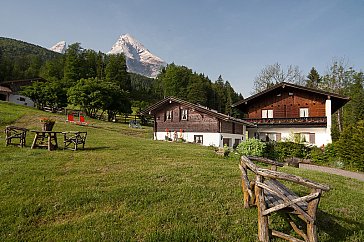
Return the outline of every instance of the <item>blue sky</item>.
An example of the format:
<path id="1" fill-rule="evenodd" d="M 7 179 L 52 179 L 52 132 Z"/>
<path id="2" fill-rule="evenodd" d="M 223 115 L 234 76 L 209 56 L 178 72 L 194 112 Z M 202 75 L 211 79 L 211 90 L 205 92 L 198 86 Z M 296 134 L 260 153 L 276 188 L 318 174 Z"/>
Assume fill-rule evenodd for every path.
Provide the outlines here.
<path id="1" fill-rule="evenodd" d="M 297 65 L 305 76 L 313 66 L 324 75 L 334 58 L 343 58 L 356 70 L 364 70 L 364 0 L 314 0 L 254 0 L 248 1 L 240 0 L 186 0 L 182 1 L 164 0 L 114 0 L 94 1 L 60 0 L 56 1 L 48 0 L 21 1 L 17 0 L 2 0 L 0 10 L 0 36 L 18 39 L 45 47 L 50 47 L 63 39 L 68 43 L 80 42 L 83 47 L 108 52 L 121 34 L 129 33 L 146 46 L 149 50 L 169 63 L 173 62 L 179 65 L 184 65 L 199 73 L 205 73 L 213 82 L 221 74 L 224 80 L 228 80 L 237 92 L 241 93 L 246 97 L 250 95 L 253 87 L 254 79 L 265 66 L 278 62 L 285 68 L 289 65 Z"/>

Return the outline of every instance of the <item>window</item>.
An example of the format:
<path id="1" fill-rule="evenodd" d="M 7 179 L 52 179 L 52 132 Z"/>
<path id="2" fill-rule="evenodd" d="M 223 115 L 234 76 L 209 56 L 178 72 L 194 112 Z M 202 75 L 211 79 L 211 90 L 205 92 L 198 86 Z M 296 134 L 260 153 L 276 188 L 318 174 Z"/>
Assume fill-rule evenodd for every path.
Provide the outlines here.
<path id="1" fill-rule="evenodd" d="M 199 144 L 203 144 L 203 135 L 194 135 L 194 142 Z"/>
<path id="2" fill-rule="evenodd" d="M 181 112 L 181 120 L 188 120 L 188 110 L 186 109 L 182 109 Z"/>
<path id="3" fill-rule="evenodd" d="M 21 101 L 25 102 L 25 98 L 24 97 L 20 97 L 19 100 L 20 101 Z"/>
<path id="4" fill-rule="evenodd" d="M 262 118 L 273 118 L 273 110 L 271 109 L 269 110 L 262 110 Z"/>
<path id="5" fill-rule="evenodd" d="M 225 145 L 229 147 L 231 147 L 231 139 L 229 138 L 223 138 L 223 146 L 225 146 Z"/>
<path id="6" fill-rule="evenodd" d="M 235 139 L 235 141 L 233 147 L 234 149 L 240 144 L 241 140 L 239 139 Z"/>
<path id="7" fill-rule="evenodd" d="M 170 110 L 166 111 L 166 120 L 172 120 L 172 112 L 173 111 Z"/>
<path id="8" fill-rule="evenodd" d="M 300 117 L 309 117 L 309 109 L 307 108 L 300 108 Z"/>
<path id="9" fill-rule="evenodd" d="M 277 139 L 276 140 L 277 137 L 275 133 L 267 133 L 266 140 L 267 141 L 276 141 Z"/>
<path id="10" fill-rule="evenodd" d="M 258 133 L 255 133 L 255 138 L 257 139 L 261 139 L 259 140 L 267 142 L 274 141 L 280 141 L 281 139 L 281 133 L 271 133 L 262 132 Z"/>
<path id="11" fill-rule="evenodd" d="M 307 143 L 314 144 L 315 142 L 315 133 L 302 133 L 301 132 L 302 142 Z"/>
<path id="12" fill-rule="evenodd" d="M 294 136 L 294 142 L 299 143 L 307 143 L 314 144 L 315 142 L 315 133 L 295 133 Z"/>

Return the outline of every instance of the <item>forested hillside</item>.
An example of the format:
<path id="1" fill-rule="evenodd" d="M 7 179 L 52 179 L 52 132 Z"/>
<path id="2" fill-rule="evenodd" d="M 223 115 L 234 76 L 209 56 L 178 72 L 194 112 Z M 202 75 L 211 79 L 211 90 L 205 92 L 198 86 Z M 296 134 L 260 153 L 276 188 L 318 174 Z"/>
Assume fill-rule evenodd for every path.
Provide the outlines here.
<path id="1" fill-rule="evenodd" d="M 22 79 L 27 78 L 31 78 L 39 76 L 39 71 L 42 65 L 47 61 L 55 58 L 59 58 L 61 55 L 55 52 L 49 50 L 45 48 L 32 44 L 21 41 L 8 38 L 0 37 L 0 82 L 10 80 Z"/>
<path id="2" fill-rule="evenodd" d="M 231 108 L 231 104 L 242 98 L 231 86 L 229 82 L 224 80 L 221 76 L 217 80 L 213 81 L 203 74 L 197 73 L 187 67 L 171 64 L 164 68 L 158 76 L 154 79 L 127 72 L 125 57 L 121 54 L 109 55 L 89 49 L 82 48 L 80 42 L 69 45 L 64 56 L 41 47 L 12 39 L 2 38 L 0 42 L 0 82 L 9 80 L 26 79 L 40 76 L 49 81 L 48 83 L 36 83 L 32 86 L 26 88 L 23 93 L 31 98 L 40 109 L 46 106 L 54 108 L 64 107 L 68 105 L 75 105 L 87 110 L 89 116 L 95 116 L 98 111 L 107 111 L 109 120 L 118 112 L 127 113 L 131 111 L 130 104 L 140 109 L 167 96 L 175 96 L 191 102 L 207 106 L 220 112 L 233 115 L 238 115 Z"/>

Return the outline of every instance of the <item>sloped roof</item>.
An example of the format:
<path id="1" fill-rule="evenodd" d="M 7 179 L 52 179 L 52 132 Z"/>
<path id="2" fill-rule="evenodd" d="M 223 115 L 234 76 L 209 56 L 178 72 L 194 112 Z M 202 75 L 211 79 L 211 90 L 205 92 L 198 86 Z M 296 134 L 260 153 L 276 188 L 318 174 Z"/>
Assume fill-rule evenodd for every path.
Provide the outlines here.
<path id="1" fill-rule="evenodd" d="M 5 86 L 11 89 L 11 91 L 16 93 L 17 92 L 21 90 L 21 87 L 30 85 L 34 82 L 46 82 L 47 80 L 41 77 L 37 77 L 39 78 L 24 79 L 18 80 L 14 80 L 1 82 L 1 85 Z"/>
<path id="2" fill-rule="evenodd" d="M 12 92 L 10 88 L 4 86 L 0 86 L 0 92 L 6 92 L 11 93 Z"/>
<path id="3" fill-rule="evenodd" d="M 182 104 L 187 107 L 192 108 L 200 112 L 211 116 L 224 121 L 236 123 L 243 124 L 254 127 L 257 126 L 253 124 L 244 120 L 232 117 L 228 115 L 220 113 L 216 111 L 200 105 L 191 103 L 175 97 L 167 97 L 148 107 L 139 113 L 142 115 L 153 115 L 153 113 L 161 108 L 167 103 L 173 103 L 171 102 Z"/>
<path id="4" fill-rule="evenodd" d="M 243 99 L 233 104 L 232 107 L 234 107 L 238 108 L 243 106 L 248 105 L 248 102 L 253 102 L 259 98 L 260 98 L 278 89 L 283 89 L 287 87 L 294 88 L 292 89 L 297 89 L 323 96 L 329 96 L 330 98 L 333 102 L 332 111 L 333 113 L 346 104 L 350 99 L 349 97 L 346 97 L 339 94 L 325 91 L 317 89 L 307 87 L 294 84 L 285 82 L 281 82 L 263 91 L 249 97 L 245 99 Z"/>

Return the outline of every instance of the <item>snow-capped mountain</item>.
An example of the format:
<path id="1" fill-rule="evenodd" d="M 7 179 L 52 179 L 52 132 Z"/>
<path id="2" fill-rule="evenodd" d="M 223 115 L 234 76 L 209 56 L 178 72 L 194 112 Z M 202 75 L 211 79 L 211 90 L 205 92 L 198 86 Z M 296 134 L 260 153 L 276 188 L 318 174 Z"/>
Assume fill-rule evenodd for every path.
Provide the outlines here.
<path id="1" fill-rule="evenodd" d="M 63 54 L 65 53 L 66 49 L 66 42 L 64 41 L 60 41 L 62 42 L 59 42 L 50 48 L 49 49 L 55 52 L 57 52 Z"/>
<path id="2" fill-rule="evenodd" d="M 154 78 L 158 75 L 162 67 L 166 66 L 167 63 L 160 58 L 154 55 L 147 49 L 138 41 L 129 34 L 125 34 L 120 36 L 116 43 L 112 47 L 108 54 L 116 54 L 121 53 L 125 54 L 127 67 L 129 72 L 137 73 L 145 76 Z"/>

